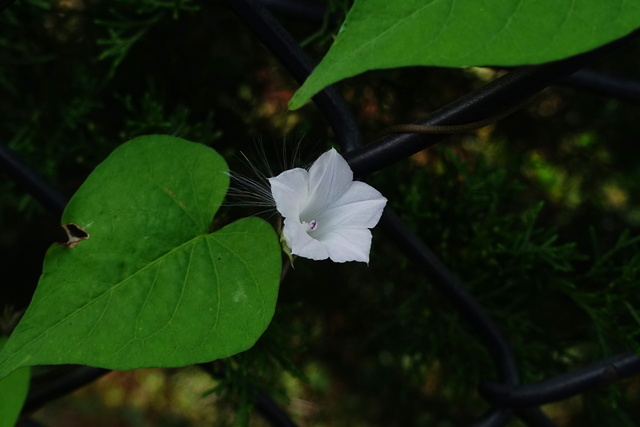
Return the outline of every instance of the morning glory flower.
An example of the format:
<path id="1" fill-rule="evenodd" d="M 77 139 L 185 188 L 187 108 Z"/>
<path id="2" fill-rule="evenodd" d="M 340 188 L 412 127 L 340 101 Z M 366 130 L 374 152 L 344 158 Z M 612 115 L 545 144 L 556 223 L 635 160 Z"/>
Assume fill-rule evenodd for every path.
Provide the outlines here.
<path id="1" fill-rule="evenodd" d="M 387 200 L 377 190 L 365 183 L 353 180 L 353 174 L 347 162 L 334 148 L 319 157 L 308 170 L 297 168 L 284 171 L 280 175 L 268 179 L 276 208 L 284 219 L 282 238 L 291 254 L 315 260 L 330 259 L 335 262 L 359 261 L 368 263 L 372 237 L 370 229 L 378 223 Z"/>

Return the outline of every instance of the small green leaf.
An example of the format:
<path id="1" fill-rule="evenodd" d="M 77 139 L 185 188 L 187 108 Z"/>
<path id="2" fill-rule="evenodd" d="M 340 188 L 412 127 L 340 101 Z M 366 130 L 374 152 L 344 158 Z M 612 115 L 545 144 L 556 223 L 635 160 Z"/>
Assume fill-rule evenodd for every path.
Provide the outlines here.
<path id="1" fill-rule="evenodd" d="M 640 26 L 640 2 L 620 0 L 601 1 L 597 0 L 566 1 L 548 0 L 494 0 L 472 1 L 440 0 L 356 0 L 328 54 L 290 101 L 290 109 L 299 108 L 305 101 L 328 85 L 368 70 L 418 65 L 444 66 L 449 67 L 484 65 L 501 65 L 508 66 L 549 62 L 590 50 L 627 34 Z"/>
<path id="2" fill-rule="evenodd" d="M 157 366 L 180 366 L 227 357 L 250 348 L 268 326 L 275 309 L 281 265 L 280 247 L 276 233 L 268 223 L 256 218 L 240 220 L 210 234 L 212 220 L 226 193 L 228 180 L 226 163 L 216 152 L 206 146 L 167 136 L 147 136 L 135 139 L 119 147 L 93 172 L 71 200 L 63 215 L 63 222 L 76 224 L 88 233 L 88 238 L 75 242 L 75 247 L 53 245 L 47 253 L 41 278 L 31 304 L 0 356 L 0 377 L 17 368 L 28 365 L 73 363 L 115 369 L 127 369 Z"/>
<path id="3" fill-rule="evenodd" d="M 0 381 L 0 427 L 11 427 L 15 426 L 26 398 L 29 386 L 30 372 L 30 368 L 23 368 L 13 372 L 9 375 Z M 8 338 L 1 337 L 0 340 L 0 349 L 3 347 Z"/>

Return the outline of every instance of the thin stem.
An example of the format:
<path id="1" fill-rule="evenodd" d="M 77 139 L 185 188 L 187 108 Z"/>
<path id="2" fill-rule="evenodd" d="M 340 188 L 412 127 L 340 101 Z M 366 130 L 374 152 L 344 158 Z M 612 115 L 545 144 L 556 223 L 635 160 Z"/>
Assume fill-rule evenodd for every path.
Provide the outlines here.
<path id="1" fill-rule="evenodd" d="M 282 284 L 283 281 L 288 273 L 291 269 L 292 265 L 290 257 L 286 257 L 283 263 L 282 269 L 281 272 L 280 283 Z"/>
<path id="2" fill-rule="evenodd" d="M 389 134 L 398 133 L 436 134 L 452 134 L 476 130 L 485 127 L 498 121 L 508 116 L 532 101 L 532 99 L 527 99 L 522 102 L 512 106 L 491 116 L 471 122 L 455 125 L 423 125 L 414 123 L 394 125 L 386 128 L 377 136 L 377 139 Z"/>
<path id="3" fill-rule="evenodd" d="M 489 400 L 495 403 L 512 407 L 541 405 L 565 399 L 596 387 L 609 384 L 617 380 L 635 375 L 640 372 L 640 357 L 633 352 L 629 351 L 582 368 L 558 376 L 533 383 L 516 387 L 508 387 L 503 384 L 485 383 L 481 388 L 482 394 Z"/>

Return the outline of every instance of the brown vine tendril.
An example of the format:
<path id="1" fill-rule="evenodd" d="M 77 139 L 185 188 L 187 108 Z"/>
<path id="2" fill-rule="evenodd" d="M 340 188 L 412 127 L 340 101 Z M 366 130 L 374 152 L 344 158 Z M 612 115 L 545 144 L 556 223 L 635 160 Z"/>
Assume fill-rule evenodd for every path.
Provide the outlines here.
<path id="1" fill-rule="evenodd" d="M 422 125 L 414 123 L 408 124 L 401 124 L 390 126 L 377 135 L 376 139 L 389 134 L 398 133 L 440 134 L 451 134 L 475 130 L 485 127 L 498 121 L 506 117 L 530 102 L 536 97 L 525 98 L 526 99 L 492 116 L 476 121 L 454 125 Z"/>

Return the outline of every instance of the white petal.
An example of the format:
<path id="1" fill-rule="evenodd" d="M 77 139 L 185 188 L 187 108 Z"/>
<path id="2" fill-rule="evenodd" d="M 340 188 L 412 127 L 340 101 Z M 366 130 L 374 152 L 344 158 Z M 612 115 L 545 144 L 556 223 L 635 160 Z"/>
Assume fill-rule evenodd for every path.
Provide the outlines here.
<path id="1" fill-rule="evenodd" d="M 350 228 L 357 227 L 372 228 L 378 223 L 387 201 L 377 190 L 365 183 L 357 181 L 354 181 L 348 189 L 316 218 L 319 224 L 318 232 L 322 234 L 345 227 Z"/>
<path id="2" fill-rule="evenodd" d="M 329 252 L 323 243 L 314 239 L 306 232 L 306 228 L 298 221 L 291 218 L 286 218 L 284 221 L 283 234 L 292 254 L 306 258 L 317 260 L 327 259 L 329 256 Z"/>
<path id="3" fill-rule="evenodd" d="M 369 262 L 369 254 L 371 246 L 372 235 L 370 230 L 366 228 L 349 228 L 331 232 L 323 236 L 321 241 L 328 252 L 330 259 L 335 262 L 346 262 L 350 261 Z"/>
<path id="4" fill-rule="evenodd" d="M 319 157 L 314 163 L 309 170 L 308 201 L 307 205 L 301 213 L 302 215 L 313 216 L 322 211 L 345 191 L 353 181 L 353 174 L 348 164 L 340 154 L 334 148 Z"/>
<path id="5" fill-rule="evenodd" d="M 300 213 L 304 208 L 307 202 L 308 190 L 309 172 L 300 168 L 296 168 L 282 172 L 277 176 L 269 179 L 272 194 L 275 201 L 278 212 L 285 218 L 291 217 L 292 219 L 299 220 Z"/>
<path id="6" fill-rule="evenodd" d="M 379 220 L 387 201 L 377 190 L 365 183 L 353 181 L 353 174 L 348 163 L 333 149 L 321 155 L 308 171 L 298 168 L 286 171 L 276 177 L 269 179 L 272 194 L 279 212 L 284 218 L 283 236 L 293 255 L 318 260 L 329 258 L 335 262 L 359 261 L 368 263 L 372 237 L 369 229 L 375 226 Z M 308 224 L 314 224 L 312 232 Z"/>

